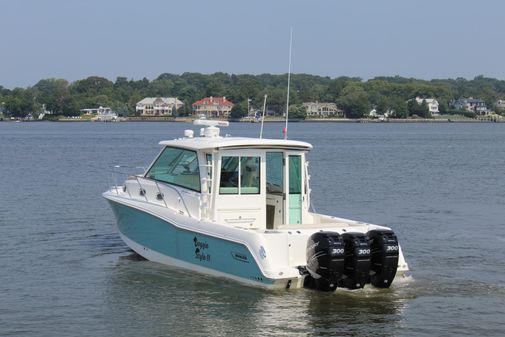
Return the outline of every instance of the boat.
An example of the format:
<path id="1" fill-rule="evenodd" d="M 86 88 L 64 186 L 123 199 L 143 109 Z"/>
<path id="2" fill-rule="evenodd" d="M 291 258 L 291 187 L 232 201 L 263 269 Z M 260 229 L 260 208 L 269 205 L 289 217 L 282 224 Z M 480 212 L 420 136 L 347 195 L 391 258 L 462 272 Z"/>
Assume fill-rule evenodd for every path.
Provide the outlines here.
<path id="1" fill-rule="evenodd" d="M 120 121 L 119 117 L 118 116 L 115 112 L 110 111 L 106 111 L 108 112 L 100 113 L 93 119 L 93 121 L 106 122 L 116 122 Z"/>
<path id="2" fill-rule="evenodd" d="M 162 150 L 143 174 L 129 176 L 123 184 L 113 186 L 102 195 L 110 204 L 116 219 L 120 237 L 131 249 L 146 259 L 171 266 L 237 281 L 244 284 L 272 289 L 307 288 L 324 291 L 334 291 L 338 288 L 357 289 L 366 287 L 389 288 L 394 281 L 406 275 L 409 269 L 395 233 L 388 227 L 316 213 L 312 210 L 309 167 L 305 154 L 313 148 L 310 143 L 292 140 L 220 136 L 220 128 L 229 125 L 226 121 L 198 120 L 193 123 L 201 127 L 197 137 L 193 130 L 184 130 L 184 137 L 160 142 Z"/>

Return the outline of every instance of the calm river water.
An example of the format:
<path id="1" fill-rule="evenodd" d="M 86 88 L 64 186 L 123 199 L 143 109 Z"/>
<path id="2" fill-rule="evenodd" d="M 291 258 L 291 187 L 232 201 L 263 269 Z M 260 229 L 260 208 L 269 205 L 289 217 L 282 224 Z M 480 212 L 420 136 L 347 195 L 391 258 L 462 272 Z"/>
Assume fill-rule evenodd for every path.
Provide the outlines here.
<path id="1" fill-rule="evenodd" d="M 341 335 L 372 336 L 497 336 L 505 334 L 505 124 L 290 124 L 290 138 L 308 141 L 315 146 L 310 156 L 314 207 L 317 211 L 391 226 L 400 238 L 413 278 L 387 290 L 343 291 L 331 294 L 302 290 L 272 292 L 249 288 L 230 282 L 171 269 L 139 258 L 128 249 L 118 237 L 112 212 L 101 195 L 110 182 L 108 167 L 114 164 L 146 167 L 159 151 L 158 141 L 180 137 L 189 124 L 174 123 L 0 123 L 0 336 L 336 336 Z M 232 124 L 225 132 L 233 135 L 258 136 L 259 124 Z M 267 137 L 280 137 L 283 124 L 267 124 Z"/>

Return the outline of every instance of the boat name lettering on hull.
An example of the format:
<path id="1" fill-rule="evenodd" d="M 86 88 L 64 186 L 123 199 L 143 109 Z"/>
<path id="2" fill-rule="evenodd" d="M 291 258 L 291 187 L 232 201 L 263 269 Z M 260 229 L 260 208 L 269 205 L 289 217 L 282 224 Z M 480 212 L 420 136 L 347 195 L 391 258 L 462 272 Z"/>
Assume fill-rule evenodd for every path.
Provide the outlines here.
<path id="1" fill-rule="evenodd" d="M 195 259 L 199 260 L 200 261 L 205 261 L 210 262 L 211 256 L 210 254 L 203 252 L 208 249 L 209 249 L 209 244 L 205 241 L 201 241 L 195 236 L 193 240 L 195 249 Z"/>

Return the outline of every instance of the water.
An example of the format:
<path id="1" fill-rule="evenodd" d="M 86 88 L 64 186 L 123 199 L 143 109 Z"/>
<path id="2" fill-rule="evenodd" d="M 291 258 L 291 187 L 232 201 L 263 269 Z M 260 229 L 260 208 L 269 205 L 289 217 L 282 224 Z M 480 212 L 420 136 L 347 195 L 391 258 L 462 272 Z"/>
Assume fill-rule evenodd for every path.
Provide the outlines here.
<path id="1" fill-rule="evenodd" d="M 272 292 L 249 288 L 223 280 L 171 269 L 139 258 L 124 245 L 117 234 L 112 213 L 100 195 L 110 183 L 107 167 L 114 164 L 146 167 L 159 151 L 157 141 L 179 137 L 188 124 L 155 123 L 0 123 L 0 335 L 33 336 L 304 336 L 369 335 L 380 336 L 443 335 L 496 336 L 505 334 L 505 253 L 505 124 L 290 124 L 290 137 L 313 143 L 315 150 L 310 153 L 313 199 L 317 211 L 391 226 L 399 236 L 414 277 L 387 290 L 343 291 L 331 294 L 302 290 Z M 233 124 L 225 132 L 237 135 L 258 136 L 259 124 Z M 269 137 L 280 137 L 283 124 L 267 124 L 265 133 Z"/>

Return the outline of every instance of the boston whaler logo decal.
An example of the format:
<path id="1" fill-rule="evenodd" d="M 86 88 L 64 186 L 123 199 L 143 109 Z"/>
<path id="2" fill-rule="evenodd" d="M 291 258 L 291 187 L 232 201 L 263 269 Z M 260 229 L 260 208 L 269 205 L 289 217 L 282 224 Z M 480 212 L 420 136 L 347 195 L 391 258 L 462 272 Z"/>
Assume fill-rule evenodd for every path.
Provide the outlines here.
<path id="1" fill-rule="evenodd" d="M 197 259 L 201 261 L 210 261 L 211 257 L 210 254 L 205 253 L 204 251 L 209 249 L 209 244 L 205 241 L 199 241 L 196 236 L 195 236 L 193 240 L 195 248 L 195 259 Z"/>
<path id="2" fill-rule="evenodd" d="M 247 263 L 249 263 L 248 258 L 245 254 L 237 252 L 231 252 L 232 257 L 236 260 Z"/>

